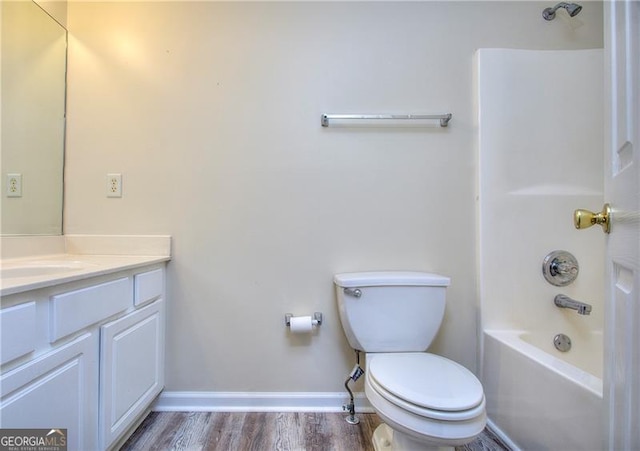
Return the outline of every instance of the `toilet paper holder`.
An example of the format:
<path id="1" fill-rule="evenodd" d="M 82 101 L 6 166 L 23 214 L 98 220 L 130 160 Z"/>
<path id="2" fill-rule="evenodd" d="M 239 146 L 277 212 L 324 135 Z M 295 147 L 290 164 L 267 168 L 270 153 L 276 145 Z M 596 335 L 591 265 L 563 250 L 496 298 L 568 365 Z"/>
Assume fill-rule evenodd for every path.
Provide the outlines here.
<path id="1" fill-rule="evenodd" d="M 313 325 L 321 326 L 323 318 L 323 314 L 320 312 L 314 312 L 312 319 L 313 321 Z M 291 322 L 291 318 L 295 316 L 294 315 L 290 313 L 286 313 L 285 316 L 285 325 L 290 328 Z"/>

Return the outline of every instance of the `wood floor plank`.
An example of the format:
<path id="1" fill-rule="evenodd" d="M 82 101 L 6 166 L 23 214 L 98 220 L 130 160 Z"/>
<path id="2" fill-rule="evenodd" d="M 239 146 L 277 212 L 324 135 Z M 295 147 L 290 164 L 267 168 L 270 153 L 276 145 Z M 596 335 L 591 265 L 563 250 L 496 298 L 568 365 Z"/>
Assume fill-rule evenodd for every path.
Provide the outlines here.
<path id="1" fill-rule="evenodd" d="M 238 450 L 239 449 L 250 451 L 263 451 L 267 445 L 267 447 L 271 447 L 273 442 L 273 425 L 269 423 L 268 419 L 273 421 L 274 417 L 266 413 L 255 413 L 246 417 L 240 432 L 241 439 Z"/>
<path id="2" fill-rule="evenodd" d="M 294 451 L 302 448 L 304 443 L 304 437 L 301 431 L 301 414 L 297 413 L 277 413 L 274 424 L 275 432 L 273 449 L 276 451 Z"/>
<path id="3" fill-rule="evenodd" d="M 211 424 L 211 413 L 206 412 L 200 413 L 191 412 L 185 415 L 180 426 L 175 432 L 171 445 L 171 449 L 195 450 L 199 449 L 203 449 L 207 440 L 209 431 Z"/>
<path id="4" fill-rule="evenodd" d="M 325 420 L 326 428 L 331 431 L 331 438 L 330 442 L 336 451 L 346 451 L 359 450 L 366 451 L 373 450 L 371 443 L 371 436 L 375 428 L 379 423 L 379 418 L 375 415 L 358 415 L 360 423 L 356 425 L 351 424 L 346 421 L 347 414 L 327 414 Z"/>
<path id="5" fill-rule="evenodd" d="M 182 422 L 182 418 L 183 414 L 179 412 L 164 413 L 152 412 L 143 422 L 140 426 L 123 446 L 123 448 L 127 448 L 127 443 L 133 442 L 136 443 L 136 450 L 144 451 L 151 450 L 164 450 L 169 449 L 169 443 Z"/>
<path id="6" fill-rule="evenodd" d="M 324 419 L 326 414 L 322 413 L 304 413 L 304 427 L 305 449 L 311 451 L 321 451 L 323 443 L 326 447 L 328 443 L 331 443 L 331 437 L 328 436 L 328 432 L 325 428 L 325 423 Z"/>
<path id="7" fill-rule="evenodd" d="M 203 449 L 215 449 L 220 443 L 225 432 L 229 428 L 228 424 L 232 419 L 230 415 L 217 413 L 211 413 L 211 423 L 209 427 L 207 439 L 204 444 Z"/>
<path id="8" fill-rule="evenodd" d="M 374 451 L 371 439 L 374 430 L 382 422 L 376 414 L 358 414 L 359 425 L 351 425 L 345 421 L 346 414 L 334 413 L 257 413 L 235 412 L 230 413 L 210 412 L 152 412 L 124 444 L 120 451 L 279 451 Z M 489 431 L 485 431 L 476 441 L 462 447 L 457 447 L 455 451 L 510 451 L 507 447 Z"/>
<path id="9" fill-rule="evenodd" d="M 216 413 L 217 416 L 223 420 L 216 429 L 214 440 L 209 439 L 208 443 L 207 450 L 241 450 L 242 429 L 247 413 L 241 412 L 233 412 L 231 413 Z"/>

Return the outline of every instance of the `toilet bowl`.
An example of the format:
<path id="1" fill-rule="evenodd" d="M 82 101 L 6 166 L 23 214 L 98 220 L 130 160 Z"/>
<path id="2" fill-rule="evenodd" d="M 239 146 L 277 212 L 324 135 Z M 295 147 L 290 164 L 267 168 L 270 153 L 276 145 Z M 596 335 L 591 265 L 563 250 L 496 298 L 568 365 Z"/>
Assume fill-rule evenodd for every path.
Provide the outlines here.
<path id="1" fill-rule="evenodd" d="M 485 400 L 481 384 L 473 374 L 461 365 L 437 355 L 426 353 L 366 354 L 367 366 L 365 373 L 365 393 L 370 403 L 385 424 L 380 425 L 374 434 L 373 441 L 376 450 L 408 450 L 412 451 L 436 449 L 441 450 L 469 443 L 484 429 L 486 423 Z"/>
<path id="2" fill-rule="evenodd" d="M 482 385 L 474 375 L 462 365 L 440 356 L 425 352 L 432 342 L 442 322 L 445 311 L 445 291 L 450 281 L 448 277 L 435 274 L 411 271 L 385 271 L 336 274 L 334 278 L 340 317 L 344 332 L 352 348 L 366 353 L 365 393 L 370 403 L 384 423 L 377 428 L 371 440 L 378 451 L 448 449 L 471 442 L 484 428 L 486 423 L 485 400 Z"/>

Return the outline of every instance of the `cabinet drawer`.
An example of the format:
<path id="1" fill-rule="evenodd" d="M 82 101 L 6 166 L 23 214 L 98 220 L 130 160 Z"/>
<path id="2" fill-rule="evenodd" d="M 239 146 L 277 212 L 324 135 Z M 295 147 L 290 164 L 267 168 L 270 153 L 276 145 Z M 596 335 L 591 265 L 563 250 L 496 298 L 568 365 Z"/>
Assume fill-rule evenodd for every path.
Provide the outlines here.
<path id="1" fill-rule="evenodd" d="M 147 272 L 138 274 L 134 276 L 134 304 L 137 306 L 156 299 L 162 295 L 164 286 L 163 269 L 157 269 Z"/>
<path id="2" fill-rule="evenodd" d="M 113 281 L 62 294 L 51 297 L 51 320 L 50 341 L 53 342 L 76 331 L 105 319 L 120 312 L 124 311 L 131 306 L 131 291 L 129 278 L 122 278 Z"/>
<path id="3" fill-rule="evenodd" d="M 37 336 L 36 329 L 36 302 L 30 302 L 1 310 L 0 311 L 0 365 L 5 363 L 34 351 L 36 347 Z"/>

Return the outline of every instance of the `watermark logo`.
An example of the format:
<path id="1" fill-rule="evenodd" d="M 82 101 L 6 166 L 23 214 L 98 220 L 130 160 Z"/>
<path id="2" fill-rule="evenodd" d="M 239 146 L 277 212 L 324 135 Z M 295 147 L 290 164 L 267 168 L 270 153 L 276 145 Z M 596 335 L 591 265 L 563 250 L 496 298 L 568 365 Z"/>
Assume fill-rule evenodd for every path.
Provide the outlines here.
<path id="1" fill-rule="evenodd" d="M 67 429 L 0 429 L 0 451 L 67 451 Z"/>

